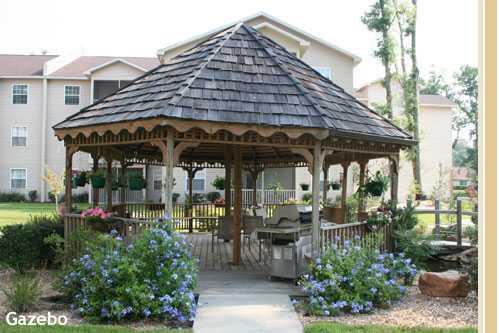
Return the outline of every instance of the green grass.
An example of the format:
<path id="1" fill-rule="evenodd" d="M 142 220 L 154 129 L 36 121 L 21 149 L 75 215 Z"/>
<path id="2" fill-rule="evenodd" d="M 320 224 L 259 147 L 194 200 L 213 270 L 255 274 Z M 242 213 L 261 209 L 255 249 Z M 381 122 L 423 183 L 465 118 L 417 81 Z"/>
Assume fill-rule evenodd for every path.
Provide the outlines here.
<path id="1" fill-rule="evenodd" d="M 304 332 L 307 333 L 475 333 L 478 331 L 474 328 L 447 329 L 431 328 L 406 328 L 383 326 L 370 325 L 364 326 L 354 326 L 328 322 L 320 322 L 314 323 L 305 326 Z"/>
<path id="2" fill-rule="evenodd" d="M 28 219 L 30 215 L 50 215 L 56 212 L 54 203 L 8 203 L 2 202 L 0 205 L 0 226 L 11 224 L 25 223 Z M 77 203 L 78 207 L 82 207 L 86 208 L 89 204 L 78 204 Z"/>
<path id="3" fill-rule="evenodd" d="M 68 326 L 9 326 L 5 324 L 0 324 L 0 331 L 3 333 L 136 333 L 140 332 L 157 333 L 192 333 L 192 330 L 188 329 L 170 329 L 166 328 L 156 329 L 135 329 L 122 326 L 100 325 L 90 325 Z"/>

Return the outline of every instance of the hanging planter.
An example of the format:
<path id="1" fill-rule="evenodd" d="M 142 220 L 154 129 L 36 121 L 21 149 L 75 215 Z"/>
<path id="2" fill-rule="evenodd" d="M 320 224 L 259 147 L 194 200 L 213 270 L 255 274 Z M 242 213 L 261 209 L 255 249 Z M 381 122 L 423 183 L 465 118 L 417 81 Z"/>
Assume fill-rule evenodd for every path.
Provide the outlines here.
<path id="1" fill-rule="evenodd" d="M 339 190 L 341 188 L 341 184 L 338 182 L 333 182 L 330 184 L 330 188 L 333 190 Z"/>
<path id="2" fill-rule="evenodd" d="M 83 171 L 75 175 L 73 179 L 74 179 L 76 186 L 80 187 L 84 187 L 87 183 L 87 177 L 86 172 Z"/>
<path id="3" fill-rule="evenodd" d="M 92 187 L 92 188 L 97 189 L 104 188 L 105 186 L 106 181 L 104 172 L 100 171 L 97 171 L 97 172 L 90 175 L 89 177 Z"/>
<path id="4" fill-rule="evenodd" d="M 303 191 L 308 191 L 310 186 L 308 183 L 301 183 L 300 186 Z"/>
<path id="5" fill-rule="evenodd" d="M 383 175 L 380 171 L 377 171 L 375 176 L 371 178 L 372 177 L 368 177 L 367 181 L 364 186 L 362 190 L 366 195 L 369 195 L 373 197 L 378 197 L 382 196 L 385 191 L 387 190 L 389 181 L 388 177 Z"/>
<path id="6" fill-rule="evenodd" d="M 144 178 L 137 176 L 133 176 L 135 177 L 130 177 L 128 180 L 128 185 L 130 190 L 137 191 L 146 188 L 146 182 Z"/>

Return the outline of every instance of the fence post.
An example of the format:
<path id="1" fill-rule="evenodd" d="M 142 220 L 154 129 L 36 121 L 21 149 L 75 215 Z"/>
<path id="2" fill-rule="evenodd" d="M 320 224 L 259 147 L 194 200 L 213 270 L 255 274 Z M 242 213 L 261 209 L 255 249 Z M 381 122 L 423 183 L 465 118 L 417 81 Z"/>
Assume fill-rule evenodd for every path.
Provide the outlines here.
<path id="1" fill-rule="evenodd" d="M 456 204 L 457 224 L 457 231 L 456 229 L 457 237 L 457 245 L 460 246 L 462 245 L 462 202 L 460 198 L 458 198 Z"/>
<path id="2" fill-rule="evenodd" d="M 435 210 L 435 234 L 437 238 L 440 238 L 440 201 L 437 199 L 435 199 L 435 204 L 434 202 Z"/>

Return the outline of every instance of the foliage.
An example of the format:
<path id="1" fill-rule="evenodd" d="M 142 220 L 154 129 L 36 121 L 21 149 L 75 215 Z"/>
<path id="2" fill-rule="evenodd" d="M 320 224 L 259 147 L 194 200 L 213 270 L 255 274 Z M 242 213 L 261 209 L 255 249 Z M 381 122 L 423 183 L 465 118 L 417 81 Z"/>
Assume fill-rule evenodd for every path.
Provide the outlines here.
<path id="1" fill-rule="evenodd" d="M 16 192 L 0 192 L 0 202 L 22 202 L 26 201 L 26 198 L 24 194 Z"/>
<path id="2" fill-rule="evenodd" d="M 392 224 L 393 226 L 392 232 L 393 244 L 395 252 L 401 252 L 405 253 L 407 257 L 412 259 L 415 264 L 419 267 L 424 267 L 428 259 L 431 255 L 435 254 L 437 249 L 433 246 L 431 244 L 432 237 L 424 235 L 415 230 L 415 228 L 419 222 L 415 213 L 415 209 L 410 203 L 407 207 L 398 209 L 393 212 Z"/>
<path id="3" fill-rule="evenodd" d="M 478 256 L 472 256 L 469 261 L 470 262 L 464 263 L 463 264 L 463 271 L 468 274 L 470 286 L 475 290 L 478 290 L 479 273 L 478 272 Z"/>
<path id="4" fill-rule="evenodd" d="M 303 331 L 306 333 L 477 333 L 477 328 L 443 328 L 407 327 L 397 327 L 373 325 L 350 325 L 337 323 L 329 321 L 324 322 L 314 322 L 305 326 Z"/>
<path id="5" fill-rule="evenodd" d="M 54 233 L 44 238 L 44 243 L 51 247 L 55 254 L 54 261 L 54 266 L 62 267 L 62 275 L 65 271 L 63 264 L 72 262 L 75 259 L 81 256 L 82 249 L 86 248 L 88 244 L 92 242 L 97 236 L 96 232 L 90 229 L 84 228 L 77 229 L 70 233 L 66 240 L 61 234 Z"/>
<path id="6" fill-rule="evenodd" d="M 54 171 L 47 166 L 46 167 L 46 175 L 41 177 L 43 178 L 42 179 L 49 187 L 50 192 L 53 194 L 55 205 L 56 203 L 56 212 L 59 212 L 59 197 L 63 192 L 65 187 L 64 186 L 64 175 L 59 175 Z"/>
<path id="7" fill-rule="evenodd" d="M 349 196 L 346 201 L 346 223 L 352 223 L 357 222 L 357 215 L 359 203 L 359 199 L 357 195 L 353 194 L 354 195 Z"/>
<path id="8" fill-rule="evenodd" d="M 441 163 L 439 163 L 438 166 L 438 176 L 437 180 L 434 185 L 432 191 L 432 199 L 435 200 L 441 200 L 448 201 L 450 196 L 449 193 L 449 187 L 450 189 L 448 178 L 449 180 L 449 173 L 448 169 L 444 169 Z"/>
<path id="9" fill-rule="evenodd" d="M 167 327 L 155 328 L 149 327 L 143 330 L 134 327 L 115 325 L 90 325 L 81 323 L 76 326 L 72 325 L 49 325 L 41 326 L 43 325 L 29 326 L 9 326 L 8 324 L 0 322 L 0 332 L 5 333 L 192 333 L 192 329 L 165 328 Z"/>
<path id="10" fill-rule="evenodd" d="M 446 82 L 444 76 L 440 73 L 439 73 L 434 70 L 430 70 L 428 79 L 420 79 L 420 94 L 431 95 L 439 95 L 449 97 L 451 93 L 449 85 Z"/>
<path id="11" fill-rule="evenodd" d="M 303 194 L 301 200 L 306 204 L 307 204 L 311 203 L 312 199 L 312 193 L 308 192 L 304 193 Z"/>
<path id="12" fill-rule="evenodd" d="M 172 201 L 174 204 L 177 203 L 179 196 L 180 198 L 180 193 L 179 193 L 176 192 L 172 194 Z"/>
<path id="13" fill-rule="evenodd" d="M 378 170 L 374 177 L 368 174 L 367 173 L 365 184 L 358 189 L 358 193 L 362 193 L 366 196 L 381 197 L 388 188 L 389 180 L 388 176 L 382 174 L 382 172 Z"/>
<path id="14" fill-rule="evenodd" d="M 369 215 L 367 219 L 367 224 L 371 229 L 376 230 L 390 222 L 390 215 L 385 212 L 374 212 L 370 214 Z"/>
<path id="15" fill-rule="evenodd" d="M 94 208 L 89 208 L 83 211 L 80 215 L 81 217 L 85 218 L 86 222 L 93 223 L 109 221 L 112 216 L 112 212 L 107 212 L 101 208 L 99 207 L 92 207 Z"/>
<path id="16" fill-rule="evenodd" d="M 205 202 L 205 195 L 202 193 L 194 193 L 193 196 L 192 201 L 194 204 L 198 203 L 202 203 Z"/>
<path id="17" fill-rule="evenodd" d="M 19 313 L 23 313 L 32 310 L 37 303 L 41 294 L 39 283 L 39 279 L 31 274 L 14 274 L 11 283 L 10 287 L 2 288 L 3 293 L 5 294 L 9 310 Z"/>
<path id="18" fill-rule="evenodd" d="M 31 202 L 35 202 L 37 200 L 38 196 L 38 194 L 36 190 L 32 190 L 28 192 L 29 201 Z"/>
<path id="19" fill-rule="evenodd" d="M 327 251 L 322 257 L 317 259 L 310 267 L 310 274 L 304 276 L 300 282 L 301 286 L 310 299 L 304 306 L 308 313 L 328 316 L 337 314 L 341 312 L 354 314 L 371 312 L 374 308 L 387 308 L 392 302 L 401 298 L 405 293 L 407 284 L 411 283 L 417 272 L 410 259 L 405 258 L 403 254 L 397 255 L 389 253 L 382 253 L 367 247 L 361 247 L 361 241 L 358 235 L 353 242 L 345 241 L 342 248 L 338 249 L 334 246 Z"/>
<path id="20" fill-rule="evenodd" d="M 270 190 L 277 191 L 282 190 L 282 186 L 280 182 L 277 181 L 277 182 L 272 183 L 267 186 L 267 189 Z"/>
<path id="21" fill-rule="evenodd" d="M 99 236 L 94 244 L 90 245 L 80 259 L 73 262 L 70 272 L 63 280 L 62 291 L 73 300 L 74 305 L 86 319 L 94 321 L 113 322 L 149 318 L 184 322 L 193 318 L 195 311 L 194 290 L 196 277 L 196 266 L 188 244 L 182 236 L 171 231 L 166 223 L 158 228 L 151 229 L 142 234 L 132 245 L 126 246 L 119 237 Z"/>
<path id="22" fill-rule="evenodd" d="M 54 215 L 52 216 L 32 216 L 28 222 L 24 224 L 19 224 L 7 225 L 0 228 L 0 263 L 17 271 L 23 273 L 30 269 L 42 267 L 53 264 L 55 253 L 48 245 L 43 242 L 44 238 L 54 233 L 56 233 L 62 236 L 64 231 L 63 223 L 60 217 Z"/>
<path id="23" fill-rule="evenodd" d="M 221 196 L 220 192 L 219 192 L 213 191 L 215 192 L 210 192 L 206 194 L 206 199 L 211 202 L 214 203 L 215 203 L 215 201 L 221 198 Z"/>
<path id="24" fill-rule="evenodd" d="M 216 176 L 212 183 L 213 186 L 218 190 L 224 190 L 225 188 L 225 179 L 224 177 Z"/>

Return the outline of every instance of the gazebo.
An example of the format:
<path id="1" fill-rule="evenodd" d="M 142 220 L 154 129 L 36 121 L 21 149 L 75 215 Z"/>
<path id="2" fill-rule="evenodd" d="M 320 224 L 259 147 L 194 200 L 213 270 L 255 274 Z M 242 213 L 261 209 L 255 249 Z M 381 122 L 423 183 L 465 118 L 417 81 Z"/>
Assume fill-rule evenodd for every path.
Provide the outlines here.
<path id="1" fill-rule="evenodd" d="M 386 119 L 374 112 L 278 44 L 250 27 L 240 23 L 210 37 L 204 41 L 138 78 L 125 87 L 87 107 L 54 126 L 55 135 L 64 142 L 66 149 L 66 174 L 71 175 L 73 154 L 78 151 L 89 153 L 93 158 L 93 168 L 97 171 L 99 159 L 104 158 L 107 163 L 108 208 L 112 209 L 111 182 L 112 161 L 119 161 L 124 172 L 126 165 L 137 164 L 163 165 L 162 201 L 165 205 L 165 213 L 171 216 L 173 207 L 172 201 L 173 169 L 177 165 L 188 169 L 190 177 L 200 168 L 225 167 L 227 184 L 234 183 L 234 202 L 226 198 L 226 215 L 233 211 L 234 236 L 240 234 L 242 219 L 242 170 L 247 169 L 254 175 L 265 168 L 307 166 L 313 175 L 312 192 L 312 253 L 319 252 L 320 174 L 334 164 L 342 164 L 345 180 L 349 163 L 358 162 L 360 166 L 360 183 L 364 181 L 366 164 L 372 158 L 388 158 L 391 162 L 391 201 L 397 203 L 397 182 L 399 151 L 413 144 L 411 136 Z M 240 261 L 241 251 L 240 236 L 234 238 L 232 262 L 237 265 Z M 71 177 L 66 177 L 66 206 L 68 213 L 71 208 Z M 342 207 L 346 207 L 346 184 L 344 180 L 342 191 Z"/>

